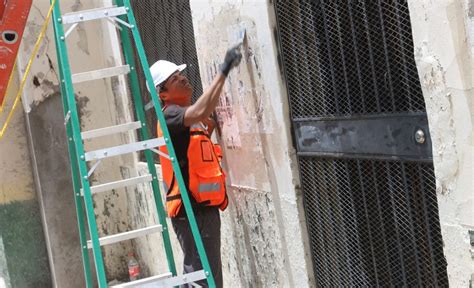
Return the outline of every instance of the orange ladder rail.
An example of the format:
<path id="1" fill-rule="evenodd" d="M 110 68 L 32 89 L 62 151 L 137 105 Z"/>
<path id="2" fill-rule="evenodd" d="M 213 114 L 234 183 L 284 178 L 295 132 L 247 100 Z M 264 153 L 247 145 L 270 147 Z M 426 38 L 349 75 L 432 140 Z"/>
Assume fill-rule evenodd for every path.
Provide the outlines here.
<path id="1" fill-rule="evenodd" d="M 2 107 L 4 100 L 10 76 L 12 72 L 20 44 L 32 3 L 32 0 L 0 0 L 0 107 Z"/>

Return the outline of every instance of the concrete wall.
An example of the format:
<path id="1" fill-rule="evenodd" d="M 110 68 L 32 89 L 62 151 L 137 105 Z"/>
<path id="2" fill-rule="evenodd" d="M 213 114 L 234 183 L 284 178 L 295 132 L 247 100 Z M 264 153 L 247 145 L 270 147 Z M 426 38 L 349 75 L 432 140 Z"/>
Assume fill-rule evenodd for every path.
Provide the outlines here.
<path id="1" fill-rule="evenodd" d="M 41 220 L 41 216 L 34 185 L 25 126 L 25 118 L 20 107 L 13 117 L 10 125 L 0 142 L 0 287 L 51 287 L 51 279 L 47 253 Z M 15 77 L 8 91 L 4 110 L 0 117 L 0 125 L 3 126 L 18 90 L 18 77 Z"/>
<path id="2" fill-rule="evenodd" d="M 473 165 L 474 135 L 473 131 L 474 115 L 474 64 L 473 59 L 474 43 L 473 4 L 468 1 L 450 0 L 444 1 L 412 0 L 409 4 L 414 41 L 416 61 L 426 104 L 433 146 L 433 153 L 440 218 L 445 254 L 447 260 L 450 285 L 454 287 L 468 287 L 471 276 L 474 272 L 474 262 L 472 257 L 468 230 L 474 230 L 474 174 Z"/>
<path id="3" fill-rule="evenodd" d="M 276 43 L 274 37 L 275 21 L 273 17 L 273 6 L 266 1 L 190 1 L 198 56 L 204 88 L 210 84 L 227 49 L 237 42 L 239 31 L 244 28 L 247 36 L 243 46 L 244 55 L 241 65 L 229 75 L 217 112 L 222 131 L 218 138 L 224 149 L 229 194 L 231 201 L 230 208 L 223 214 L 222 243 L 224 278 L 225 286 L 256 287 L 305 287 L 313 285 L 311 261 L 308 254 L 307 241 L 299 184 L 295 152 L 292 145 L 287 97 L 281 72 L 278 67 Z"/>

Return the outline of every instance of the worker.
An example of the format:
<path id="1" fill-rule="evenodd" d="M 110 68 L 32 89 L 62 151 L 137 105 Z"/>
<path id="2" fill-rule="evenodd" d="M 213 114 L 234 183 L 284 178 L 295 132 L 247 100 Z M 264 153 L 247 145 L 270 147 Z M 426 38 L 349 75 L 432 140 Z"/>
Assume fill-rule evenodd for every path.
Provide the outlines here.
<path id="1" fill-rule="evenodd" d="M 239 46 L 235 46 L 227 51 L 223 63 L 220 67 L 220 72 L 216 75 L 211 84 L 198 99 L 195 103 L 191 105 L 192 87 L 188 80 L 181 72 L 186 68 L 186 64 L 178 65 L 164 60 L 160 60 L 153 64 L 150 69 L 155 86 L 163 105 L 163 113 L 193 209 L 195 217 L 208 259 L 217 287 L 223 287 L 221 256 L 220 210 L 224 210 L 228 204 L 225 183 L 225 176 L 220 164 L 220 149 L 215 149 L 210 137 L 216 124 L 210 117 L 217 105 L 225 80 L 232 68 L 238 65 L 242 57 Z M 170 160 L 160 155 L 163 174 L 163 184 L 166 195 L 166 208 L 184 255 L 183 273 L 189 273 L 203 269 L 182 201 L 177 181 Z M 207 287 L 206 279 L 196 282 L 200 286 Z M 162 131 L 158 124 L 157 131 L 158 137 L 163 136 Z M 168 155 L 167 146 L 162 146 L 160 150 Z"/>

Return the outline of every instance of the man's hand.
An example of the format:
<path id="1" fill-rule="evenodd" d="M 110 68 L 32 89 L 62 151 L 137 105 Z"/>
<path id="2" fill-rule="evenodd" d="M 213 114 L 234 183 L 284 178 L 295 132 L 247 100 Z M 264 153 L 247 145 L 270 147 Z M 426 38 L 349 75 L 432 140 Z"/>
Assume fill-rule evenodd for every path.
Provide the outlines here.
<path id="1" fill-rule="evenodd" d="M 220 69 L 223 75 L 227 77 L 227 76 L 232 68 L 238 66 L 242 58 L 242 54 L 240 50 L 241 44 L 239 44 L 227 50 L 224 60 L 225 61 L 221 64 Z"/>
<path id="2" fill-rule="evenodd" d="M 191 125 L 200 121 L 205 121 L 215 109 L 218 103 L 219 98 L 227 76 L 231 69 L 240 63 L 242 56 L 240 49 L 241 43 L 229 49 L 225 56 L 224 63 L 220 67 L 221 73 L 217 74 L 210 85 L 198 99 L 195 103 L 187 108 L 184 117 L 184 122 L 185 126 L 190 127 Z"/>

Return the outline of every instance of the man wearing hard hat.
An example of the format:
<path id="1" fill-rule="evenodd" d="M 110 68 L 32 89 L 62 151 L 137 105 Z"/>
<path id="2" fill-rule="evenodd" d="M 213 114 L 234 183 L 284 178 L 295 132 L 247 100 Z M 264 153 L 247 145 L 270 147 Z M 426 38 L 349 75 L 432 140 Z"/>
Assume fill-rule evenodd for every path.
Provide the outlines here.
<path id="1" fill-rule="evenodd" d="M 220 67 L 220 73 L 216 76 L 211 84 L 198 99 L 195 103 L 191 105 L 191 98 L 193 90 L 188 80 L 181 72 L 186 68 L 186 64 L 178 65 L 164 60 L 160 60 L 153 64 L 150 69 L 154 83 L 163 105 L 163 112 L 183 178 L 188 191 L 198 227 L 217 287 L 222 287 L 222 274 L 220 246 L 220 220 L 219 209 L 223 210 L 227 207 L 228 201 L 225 184 L 225 176 L 220 164 L 220 149 L 216 149 L 210 138 L 216 124 L 210 117 L 217 104 L 227 76 L 231 69 L 239 64 L 242 56 L 238 46 L 228 49 L 223 63 Z M 181 200 L 181 196 L 170 160 L 166 157 L 160 156 L 163 175 L 163 184 L 166 195 L 166 209 L 184 254 L 184 273 L 189 273 L 203 269 L 185 211 Z M 161 151 L 168 155 L 167 146 L 160 146 Z M 197 284 L 207 287 L 207 282 L 201 279 Z M 157 131 L 158 137 L 164 136 L 158 124 Z"/>

